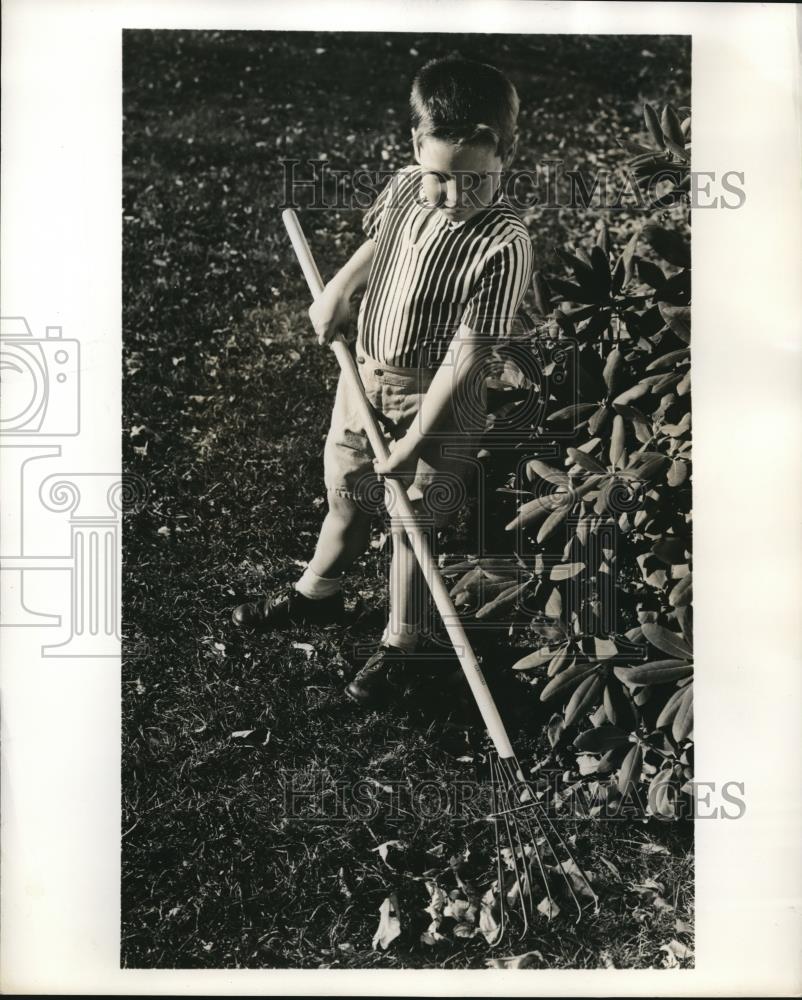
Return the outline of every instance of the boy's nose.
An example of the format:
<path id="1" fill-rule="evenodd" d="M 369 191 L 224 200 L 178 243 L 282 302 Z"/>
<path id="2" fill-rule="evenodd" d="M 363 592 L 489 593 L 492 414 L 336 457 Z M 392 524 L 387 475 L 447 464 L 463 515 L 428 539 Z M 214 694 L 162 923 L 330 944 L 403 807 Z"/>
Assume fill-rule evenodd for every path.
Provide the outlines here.
<path id="1" fill-rule="evenodd" d="M 450 178 L 446 184 L 446 197 L 444 207 L 449 208 L 458 207 L 459 203 L 457 182 L 455 178 Z"/>

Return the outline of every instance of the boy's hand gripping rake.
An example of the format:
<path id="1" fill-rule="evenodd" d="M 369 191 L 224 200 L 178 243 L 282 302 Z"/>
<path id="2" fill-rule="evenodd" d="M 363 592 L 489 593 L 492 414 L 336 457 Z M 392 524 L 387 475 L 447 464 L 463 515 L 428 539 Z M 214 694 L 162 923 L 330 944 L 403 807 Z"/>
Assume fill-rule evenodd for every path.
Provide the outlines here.
<path id="1" fill-rule="evenodd" d="M 459 660 L 496 752 L 490 755 L 493 813 L 489 818 L 493 820 L 496 842 L 499 909 L 499 929 L 494 944 L 500 941 L 508 923 L 506 894 L 520 898 L 524 936 L 534 918 L 538 882 L 550 904 L 552 896 L 550 881 L 555 874 L 562 879 L 577 910 L 577 922 L 582 916 L 582 895 L 590 898 L 598 908 L 598 900 L 590 882 L 524 776 L 493 698 L 432 554 L 427 535 L 420 528 L 403 484 L 392 477 L 383 477 L 388 508 L 403 525 Z M 389 456 L 389 450 L 373 414 L 352 356 L 342 336 L 337 334 L 330 344 L 359 409 L 364 428 L 376 457 L 385 461 Z M 319 296 L 324 286 L 295 212 L 289 208 L 283 212 L 283 220 L 313 298 Z M 511 872 L 513 885 L 505 890 L 505 860 Z M 568 860 L 560 859 L 559 847 Z"/>

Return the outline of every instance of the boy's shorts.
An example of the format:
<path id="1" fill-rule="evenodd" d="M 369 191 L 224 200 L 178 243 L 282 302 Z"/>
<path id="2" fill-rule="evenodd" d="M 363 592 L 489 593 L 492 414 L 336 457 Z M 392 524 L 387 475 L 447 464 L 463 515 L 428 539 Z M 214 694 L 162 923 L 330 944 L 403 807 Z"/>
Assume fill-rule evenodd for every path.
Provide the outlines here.
<path id="1" fill-rule="evenodd" d="M 477 453 L 485 427 L 487 410 L 486 389 L 482 380 L 477 399 L 472 399 L 465 405 L 458 404 L 460 418 L 456 418 L 453 404 L 438 423 L 437 431 L 420 454 L 414 482 L 407 487 L 407 493 L 418 516 L 425 523 L 441 527 L 453 520 L 470 495 L 477 477 Z M 328 492 L 351 499 L 368 514 L 380 513 L 384 506 L 384 488 L 382 480 L 373 470 L 374 454 L 341 371 L 338 383 L 330 426 L 324 449 L 324 482 Z M 401 438 L 415 419 L 437 369 L 401 368 L 381 364 L 361 351 L 356 354 L 357 367 L 369 402 L 386 441 Z"/>

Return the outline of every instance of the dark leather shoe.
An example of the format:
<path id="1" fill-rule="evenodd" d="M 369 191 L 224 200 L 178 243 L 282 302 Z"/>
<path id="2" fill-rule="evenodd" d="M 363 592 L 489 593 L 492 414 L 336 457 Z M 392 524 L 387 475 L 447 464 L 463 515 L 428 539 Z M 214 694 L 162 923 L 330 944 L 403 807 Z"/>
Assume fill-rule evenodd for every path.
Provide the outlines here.
<path id="1" fill-rule="evenodd" d="M 346 687 L 345 692 L 350 699 L 367 707 L 386 706 L 393 702 L 399 702 L 431 683 L 435 675 L 431 663 L 419 653 L 408 653 L 396 647 L 379 645 L 377 649 Z"/>
<path id="2" fill-rule="evenodd" d="M 266 631 L 288 628 L 301 624 L 324 625 L 344 622 L 344 600 L 341 590 L 328 598 L 312 599 L 306 597 L 294 588 L 290 586 L 273 595 L 236 607 L 232 613 L 232 623 L 239 628 Z"/>

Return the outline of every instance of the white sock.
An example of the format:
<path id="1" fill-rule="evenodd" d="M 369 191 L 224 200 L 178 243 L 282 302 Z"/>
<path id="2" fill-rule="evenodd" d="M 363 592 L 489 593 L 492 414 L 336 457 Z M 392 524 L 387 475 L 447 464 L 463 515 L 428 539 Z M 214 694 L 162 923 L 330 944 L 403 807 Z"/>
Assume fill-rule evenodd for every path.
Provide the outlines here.
<path id="1" fill-rule="evenodd" d="M 319 576 L 308 566 L 301 577 L 293 586 L 304 596 L 312 600 L 325 598 L 337 593 L 342 589 L 342 580 L 340 576 L 329 578 Z"/>
<path id="2" fill-rule="evenodd" d="M 408 652 L 414 651 L 418 643 L 419 626 L 412 624 L 402 622 L 395 626 L 391 627 L 389 621 L 380 640 L 381 644 L 398 648 Z"/>

